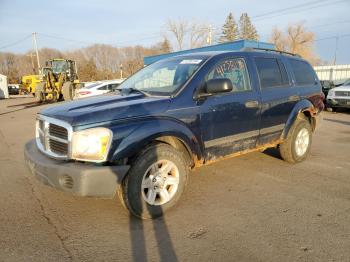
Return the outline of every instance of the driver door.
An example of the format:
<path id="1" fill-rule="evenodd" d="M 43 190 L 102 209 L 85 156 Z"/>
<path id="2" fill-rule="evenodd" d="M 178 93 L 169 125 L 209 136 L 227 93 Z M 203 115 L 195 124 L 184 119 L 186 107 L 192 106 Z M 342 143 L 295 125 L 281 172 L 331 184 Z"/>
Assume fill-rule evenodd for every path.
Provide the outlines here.
<path id="1" fill-rule="evenodd" d="M 227 78 L 231 80 L 233 87 L 232 92 L 218 94 L 207 97 L 202 103 L 200 107 L 200 116 L 202 139 L 204 143 L 205 151 L 207 160 L 215 159 L 217 157 L 228 155 L 237 152 L 255 147 L 259 132 L 260 111 L 259 106 L 259 94 L 250 82 L 247 68 L 244 57 L 232 57 L 220 61 L 216 64 L 207 76 L 206 81 L 216 78 Z"/>

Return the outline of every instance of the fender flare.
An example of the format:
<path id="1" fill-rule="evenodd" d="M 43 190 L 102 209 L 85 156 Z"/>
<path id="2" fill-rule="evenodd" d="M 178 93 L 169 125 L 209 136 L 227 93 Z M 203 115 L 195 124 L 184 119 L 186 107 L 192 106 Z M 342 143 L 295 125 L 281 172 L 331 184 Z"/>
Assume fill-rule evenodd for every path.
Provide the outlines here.
<path id="1" fill-rule="evenodd" d="M 290 114 L 287 120 L 283 131 L 281 135 L 281 138 L 284 139 L 286 138 L 291 127 L 297 118 L 299 114 L 306 111 L 310 112 L 310 115 L 313 119 L 315 109 L 313 105 L 309 100 L 303 99 L 296 104 Z M 312 118 L 311 121 L 313 121 Z M 312 125 L 314 124 L 312 123 L 311 123 Z"/>
<path id="2" fill-rule="evenodd" d="M 130 133 L 120 141 L 120 142 L 114 149 L 112 148 L 113 152 L 110 158 L 112 162 L 133 156 L 140 152 L 144 148 L 150 144 L 158 138 L 165 137 L 173 137 L 179 140 L 185 147 L 189 153 L 192 158 L 197 157 L 197 159 L 202 159 L 202 152 L 197 138 L 194 134 L 185 124 L 175 120 L 169 119 L 150 119 L 148 120 L 144 120 L 143 123 L 139 123 L 137 127 Z"/>

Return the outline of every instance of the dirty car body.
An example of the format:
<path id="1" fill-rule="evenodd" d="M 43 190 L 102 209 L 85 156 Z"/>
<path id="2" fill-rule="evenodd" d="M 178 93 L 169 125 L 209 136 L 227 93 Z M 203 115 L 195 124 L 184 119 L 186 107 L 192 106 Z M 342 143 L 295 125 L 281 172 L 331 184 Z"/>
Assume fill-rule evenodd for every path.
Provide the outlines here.
<path id="1" fill-rule="evenodd" d="M 318 117 L 324 106 L 320 83 L 310 65 L 299 57 L 281 54 L 276 52 L 243 51 L 239 52 L 217 52 L 199 53 L 166 59 L 146 67 L 122 84 L 118 92 L 82 100 L 64 103 L 42 110 L 37 117 L 37 138 L 26 145 L 25 156 L 31 170 L 41 181 L 58 189 L 82 196 L 113 197 L 118 187 L 129 173 L 134 161 L 146 148 L 157 143 L 166 144 L 180 152 L 190 169 L 223 158 L 279 145 L 288 137 L 289 130 L 301 115 L 308 119 L 313 131 L 317 125 Z M 84 134 L 90 130 L 105 132 L 104 154 L 99 159 L 84 157 L 84 152 L 80 152 L 74 143 L 101 143 Z M 305 69 L 309 74 L 306 80 L 299 79 L 301 74 L 305 75 Z M 146 74 L 151 74 L 153 78 L 142 79 Z"/>

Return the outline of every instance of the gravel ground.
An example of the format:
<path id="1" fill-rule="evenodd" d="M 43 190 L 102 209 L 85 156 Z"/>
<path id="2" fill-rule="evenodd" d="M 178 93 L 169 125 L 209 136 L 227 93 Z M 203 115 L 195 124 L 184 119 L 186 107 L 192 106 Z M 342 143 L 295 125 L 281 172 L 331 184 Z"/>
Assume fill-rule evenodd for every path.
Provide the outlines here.
<path id="1" fill-rule="evenodd" d="M 189 184 L 179 204 L 164 217 L 156 220 L 141 221 L 130 217 L 117 198 L 109 200 L 74 197 L 42 185 L 31 176 L 23 162 L 23 149 L 25 142 L 34 137 L 34 127 L 35 113 L 48 105 L 39 106 L 33 103 L 33 98 L 25 97 L 0 101 L 0 261 L 146 261 L 209 261 L 350 261 L 350 113 L 323 113 L 324 121 L 314 136 L 311 154 L 305 162 L 295 165 L 288 164 L 281 160 L 275 150 L 268 150 L 263 153 L 253 153 L 215 163 L 192 171 Z"/>

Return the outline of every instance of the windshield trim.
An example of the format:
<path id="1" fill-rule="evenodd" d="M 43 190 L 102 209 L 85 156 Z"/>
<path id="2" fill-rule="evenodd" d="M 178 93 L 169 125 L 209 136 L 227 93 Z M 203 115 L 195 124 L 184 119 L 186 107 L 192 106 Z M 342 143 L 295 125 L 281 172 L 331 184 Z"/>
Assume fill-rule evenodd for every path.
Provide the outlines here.
<path id="1" fill-rule="evenodd" d="M 188 78 L 187 81 L 184 82 L 182 86 L 181 86 L 176 90 L 173 93 L 173 94 L 169 96 L 173 98 L 178 96 L 186 87 L 192 80 L 199 71 L 206 65 L 208 61 L 212 59 L 215 55 L 210 55 L 212 56 L 203 57 L 203 61 L 204 60 L 200 66 L 195 70 L 191 76 L 191 77 Z"/>

